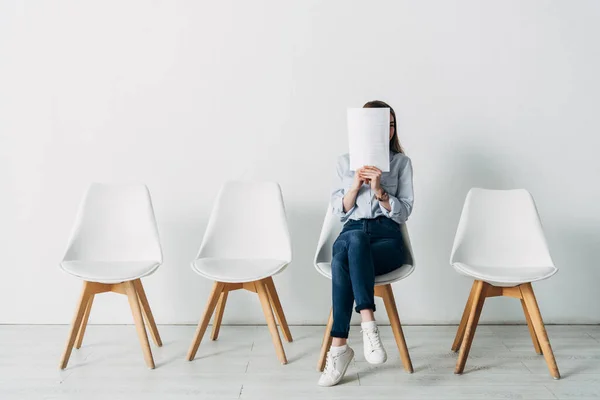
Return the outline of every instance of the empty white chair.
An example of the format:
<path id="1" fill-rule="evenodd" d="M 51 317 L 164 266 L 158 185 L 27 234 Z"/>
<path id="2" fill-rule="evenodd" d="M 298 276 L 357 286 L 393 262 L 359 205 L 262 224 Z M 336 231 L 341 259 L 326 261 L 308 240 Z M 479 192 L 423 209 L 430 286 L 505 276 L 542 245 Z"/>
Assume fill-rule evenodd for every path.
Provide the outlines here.
<path id="1" fill-rule="evenodd" d="M 535 349 L 538 354 L 543 354 L 551 374 L 557 380 L 560 376 L 532 287 L 531 282 L 548 278 L 557 272 L 550 255 L 542 227 L 533 198 L 527 190 L 490 190 L 474 188 L 467 195 L 457 231 L 451 255 L 450 262 L 456 271 L 475 280 L 452 347 L 452 351 L 460 351 L 455 373 L 463 372 L 481 311 L 486 297 L 506 296 L 520 299 Z"/>
<path id="2" fill-rule="evenodd" d="M 286 218 L 283 199 L 279 185 L 273 182 L 227 182 L 220 190 L 205 233 L 198 255 L 192 263 L 192 269 L 202 276 L 215 282 L 203 315 L 200 321 L 187 357 L 190 362 L 194 359 L 213 312 L 217 308 L 213 325 L 212 341 L 217 339 L 229 291 L 245 289 L 258 294 L 279 360 L 284 364 L 288 363 L 273 314 L 274 310 L 286 340 L 291 343 L 292 338 L 272 277 L 285 269 L 292 259 L 291 243 Z"/>
<path id="3" fill-rule="evenodd" d="M 151 369 L 155 367 L 144 325 L 143 312 L 156 346 L 162 346 L 161 340 L 140 279 L 153 273 L 162 263 L 162 252 L 150 194 L 145 185 L 113 185 L 96 183 L 90 186 L 81 204 L 65 255 L 60 265 L 64 271 L 83 280 L 83 288 L 60 365 L 61 370 L 66 368 L 73 347 L 80 348 L 95 295 L 104 292 L 114 292 L 127 295 L 146 362 Z"/>
<path id="4" fill-rule="evenodd" d="M 414 371 L 403 333 L 391 284 L 409 276 L 415 269 L 414 256 L 406 224 L 402 224 L 401 229 L 403 240 L 408 253 L 406 263 L 399 268 L 389 273 L 375 277 L 375 295 L 383 299 L 393 332 L 405 370 L 410 373 Z M 328 207 L 318 244 L 314 262 L 317 271 L 327 278 L 332 279 L 331 269 L 332 253 L 333 244 L 344 226 L 338 217 L 333 215 L 331 207 Z M 317 367 L 318 371 L 323 371 L 328 350 L 331 345 L 332 339 L 330 335 L 333 323 L 333 310 L 331 309 L 324 337 Z"/>

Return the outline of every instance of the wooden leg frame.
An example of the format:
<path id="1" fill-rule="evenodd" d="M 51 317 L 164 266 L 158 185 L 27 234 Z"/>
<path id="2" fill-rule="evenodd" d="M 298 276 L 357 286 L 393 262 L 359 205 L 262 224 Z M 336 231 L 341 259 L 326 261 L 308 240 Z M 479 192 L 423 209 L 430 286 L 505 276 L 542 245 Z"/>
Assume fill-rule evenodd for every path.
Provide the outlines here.
<path id="1" fill-rule="evenodd" d="M 241 289 L 247 290 L 258 294 L 266 321 L 269 328 L 278 358 L 282 364 L 287 364 L 287 360 L 276 323 L 275 315 L 285 338 L 289 343 L 293 340 L 274 284 L 272 278 L 270 277 L 257 281 L 242 283 L 231 283 L 215 282 L 207 304 L 204 311 L 202 318 L 199 323 L 192 343 L 186 358 L 190 361 L 194 359 L 209 323 L 212 315 L 215 314 L 211 339 L 217 340 L 225 307 L 229 292 Z"/>
<path id="2" fill-rule="evenodd" d="M 560 378 L 559 372 L 532 287 L 531 282 L 512 287 L 497 287 L 482 281 L 475 281 L 468 299 L 452 348 L 455 352 L 460 350 L 459 356 L 455 370 L 456 375 L 463 373 L 480 315 L 486 298 L 490 297 L 505 296 L 520 299 L 536 354 L 543 354 L 551 375 L 556 379 Z"/>
<path id="3" fill-rule="evenodd" d="M 400 354 L 403 365 L 405 370 L 410 373 L 414 371 L 406 343 L 398 313 L 395 300 L 392 289 L 391 284 L 375 286 L 375 296 L 383 299 L 384 303 L 392 329 Z M 331 332 L 333 324 L 333 311 L 331 310 L 327 326 L 325 332 L 322 344 L 319 360 L 316 369 L 322 372 L 325 366 L 327 352 L 332 343 Z"/>
<path id="4" fill-rule="evenodd" d="M 60 369 L 65 369 L 68 363 L 73 347 L 79 349 L 82 344 L 89 316 L 94 298 L 96 294 L 108 292 L 113 292 L 123 294 L 127 296 L 129 301 L 145 360 L 149 368 L 153 369 L 155 366 L 144 324 L 144 315 L 154 341 L 157 346 L 162 346 L 160 336 L 140 279 L 131 281 L 114 284 L 107 284 L 84 281 L 81 295 L 71 327 L 66 347 L 63 353 L 60 364 Z"/>

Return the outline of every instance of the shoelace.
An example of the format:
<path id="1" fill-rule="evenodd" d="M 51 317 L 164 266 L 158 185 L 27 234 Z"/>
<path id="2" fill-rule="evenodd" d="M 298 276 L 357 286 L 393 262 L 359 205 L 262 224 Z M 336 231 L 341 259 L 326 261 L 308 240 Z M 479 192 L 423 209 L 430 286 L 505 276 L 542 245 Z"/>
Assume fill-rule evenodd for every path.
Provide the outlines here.
<path id="1" fill-rule="evenodd" d="M 332 355 L 330 351 L 327 354 L 325 367 L 324 369 L 324 373 L 329 373 L 335 370 L 334 366 L 335 364 L 335 360 L 340 356 L 338 355 Z"/>
<path id="2" fill-rule="evenodd" d="M 367 334 L 371 348 L 374 350 L 380 349 L 382 346 L 381 342 L 380 337 L 378 334 L 378 329 L 369 329 L 361 331 Z"/>

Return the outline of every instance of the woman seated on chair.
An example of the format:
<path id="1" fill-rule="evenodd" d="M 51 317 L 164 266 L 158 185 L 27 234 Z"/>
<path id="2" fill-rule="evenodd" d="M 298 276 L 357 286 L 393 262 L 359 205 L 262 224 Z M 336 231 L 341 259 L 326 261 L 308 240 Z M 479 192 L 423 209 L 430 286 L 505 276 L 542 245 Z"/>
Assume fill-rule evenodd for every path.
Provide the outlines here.
<path id="1" fill-rule="evenodd" d="M 366 103 L 363 108 L 390 108 L 390 172 L 383 172 L 376 167 L 366 166 L 354 172 L 349 170 L 349 154 L 343 155 L 338 159 L 337 170 L 340 180 L 338 189 L 333 192 L 331 199 L 332 210 L 344 223 L 344 227 L 333 246 L 332 263 L 333 326 L 331 332 L 332 344 L 327 355 L 326 366 L 318 383 L 322 386 L 333 386 L 341 381 L 354 355 L 353 351 L 347 344 L 353 305 L 356 301 L 355 309 L 360 315 L 365 359 L 372 364 L 383 364 L 387 358 L 374 317 L 374 292 L 375 276 L 389 273 L 403 266 L 406 256 L 400 226 L 408 219 L 413 207 L 412 167 L 411 161 L 404 153 L 397 135 L 395 111 L 381 100 Z"/>

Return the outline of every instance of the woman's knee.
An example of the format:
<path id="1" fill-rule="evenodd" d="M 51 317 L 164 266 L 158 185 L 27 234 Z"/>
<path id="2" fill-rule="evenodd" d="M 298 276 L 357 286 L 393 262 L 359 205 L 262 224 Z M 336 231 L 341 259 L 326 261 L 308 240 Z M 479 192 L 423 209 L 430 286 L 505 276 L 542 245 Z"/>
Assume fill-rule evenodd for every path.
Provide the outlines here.
<path id="1" fill-rule="evenodd" d="M 359 246 L 364 246 L 369 244 L 369 236 L 365 232 L 359 230 L 344 232 L 345 237 L 345 241 L 347 244 L 348 248 L 351 248 Z"/>

